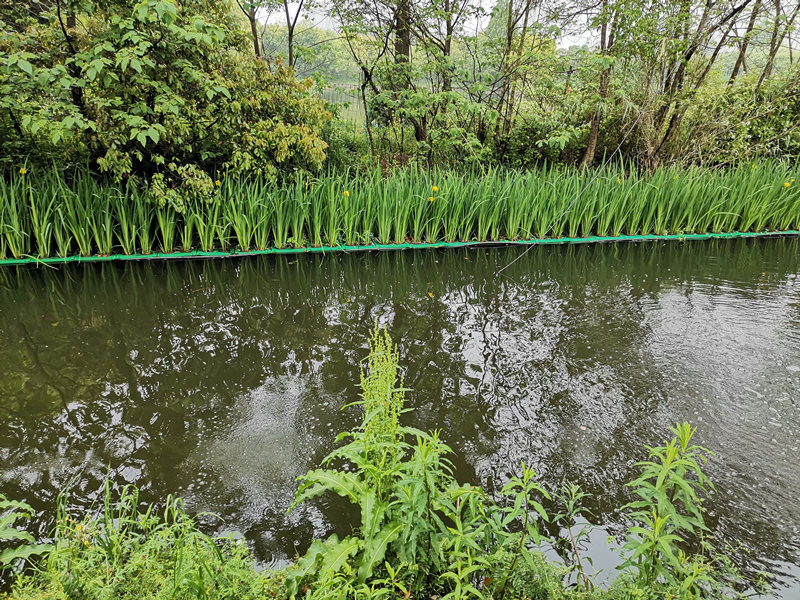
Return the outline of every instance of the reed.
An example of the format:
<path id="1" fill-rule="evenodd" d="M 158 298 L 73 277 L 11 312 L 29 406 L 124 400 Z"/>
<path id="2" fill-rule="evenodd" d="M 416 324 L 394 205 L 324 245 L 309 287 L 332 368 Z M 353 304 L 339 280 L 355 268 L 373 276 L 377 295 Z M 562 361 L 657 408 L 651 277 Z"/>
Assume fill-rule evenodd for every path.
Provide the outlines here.
<path id="1" fill-rule="evenodd" d="M 201 250 L 241 250 L 294 247 L 381 244 L 410 242 L 502 241 L 534 238 L 770 231 L 800 229 L 800 168 L 775 161 L 746 164 L 722 170 L 663 168 L 645 174 L 623 164 L 613 164 L 598 172 L 551 166 L 527 173 L 493 169 L 480 173 L 403 170 L 384 178 L 379 174 L 334 173 L 315 178 L 296 177 L 279 186 L 259 179 L 225 179 L 212 202 L 192 200 L 183 213 L 148 203 L 146 191 L 129 184 L 121 186 L 104 185 L 88 172 L 30 171 L 0 176 L 0 258 L 40 257 L 121 253 L 125 254 Z"/>

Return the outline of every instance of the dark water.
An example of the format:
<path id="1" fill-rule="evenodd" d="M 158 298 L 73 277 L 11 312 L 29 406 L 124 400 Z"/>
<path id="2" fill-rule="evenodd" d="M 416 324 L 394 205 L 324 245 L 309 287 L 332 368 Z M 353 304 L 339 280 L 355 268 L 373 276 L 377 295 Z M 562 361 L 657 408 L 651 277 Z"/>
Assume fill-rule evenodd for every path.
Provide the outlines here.
<path id="1" fill-rule="evenodd" d="M 182 494 L 192 512 L 211 511 L 225 519 L 216 531 L 242 531 L 264 564 L 279 564 L 305 547 L 311 537 L 347 531 L 348 514 L 327 500 L 285 516 L 298 477 L 331 450 L 335 433 L 359 422 L 357 409 L 340 410 L 357 397 L 358 363 L 366 355 L 366 336 L 376 318 L 400 343 L 411 407 L 408 422 L 424 429 L 438 428 L 457 453 L 458 476 L 497 489 L 524 459 L 551 485 L 572 479 L 593 495 L 589 503 L 597 527 L 590 549 L 599 565 L 614 568 L 615 554 L 605 548 L 605 536 L 622 530 L 618 507 L 628 499 L 622 483 L 631 477 L 645 445 L 663 441 L 669 424 L 686 419 L 699 426 L 698 441 L 719 454 L 707 469 L 719 490 L 709 505 L 715 534 L 722 542 L 741 543 L 735 557 L 744 570 L 766 570 L 779 578 L 781 598 L 800 596 L 800 239 L 535 247 L 498 276 L 498 269 L 523 253 L 519 248 L 234 259 L 212 262 L 122 264 L 0 270 L 0 490 L 49 512 L 58 492 L 72 480 L 73 503 L 88 505 L 95 500 L 107 471 L 116 481 L 137 483 L 148 501 Z M 42 518 L 36 526 L 45 533 L 50 523 Z"/>

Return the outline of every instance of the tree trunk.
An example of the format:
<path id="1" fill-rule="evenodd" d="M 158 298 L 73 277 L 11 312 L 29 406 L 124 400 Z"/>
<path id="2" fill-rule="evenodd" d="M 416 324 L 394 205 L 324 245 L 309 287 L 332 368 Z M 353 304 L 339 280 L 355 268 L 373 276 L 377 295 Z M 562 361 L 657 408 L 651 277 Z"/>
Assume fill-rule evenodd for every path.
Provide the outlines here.
<path id="1" fill-rule="evenodd" d="M 294 52 L 294 26 L 290 24 L 287 28 L 288 59 L 288 66 L 293 67 L 295 63 Z"/>
<path id="2" fill-rule="evenodd" d="M 745 58 L 756 20 L 761 7 L 761 0 L 756 0 L 752 10 L 744 38 L 740 45 L 738 57 L 733 69 L 728 83 L 732 84 L 736 78 L 740 69 L 742 69 L 745 65 Z"/>
<path id="3" fill-rule="evenodd" d="M 251 33 L 253 40 L 255 56 L 261 58 L 262 56 L 259 37 L 257 27 L 257 22 L 255 16 L 255 9 L 251 9 L 251 13 L 248 16 L 250 23 L 251 29 Z"/>
<path id="4" fill-rule="evenodd" d="M 770 42 L 770 49 L 767 61 L 758 81 L 754 93 L 758 93 L 764 81 L 771 75 L 777 53 L 784 39 L 791 28 L 800 10 L 800 1 L 791 15 L 786 21 L 785 27 L 780 32 L 780 4 L 779 0 L 775 0 L 776 8 L 775 20 Z"/>
<path id="5" fill-rule="evenodd" d="M 589 167 L 593 163 L 599 138 L 599 131 L 601 120 L 601 108 L 599 107 L 594 111 L 590 125 L 590 129 L 585 152 L 580 164 L 581 168 Z M 601 104 L 605 102 L 608 94 L 610 75 L 610 69 L 605 69 L 601 74 L 599 89 L 598 91 Z"/>
<path id="6" fill-rule="evenodd" d="M 610 76 L 611 71 L 610 67 L 606 67 L 601 73 L 600 82 L 598 91 L 599 99 L 599 106 L 595 110 L 592 117 L 587 145 L 584 155 L 580 163 L 580 168 L 586 168 L 590 166 L 594 160 L 598 141 L 602 106 L 608 96 Z M 602 5 L 602 9 L 603 20 L 601 26 L 601 36 L 600 43 L 601 56 L 606 56 L 609 50 L 613 46 L 617 14 L 615 12 L 614 19 L 611 24 L 611 30 L 609 34 L 608 28 L 607 17 L 608 4 L 607 0 L 603 0 Z"/>
<path id="7" fill-rule="evenodd" d="M 448 92 L 452 90 L 452 80 L 450 72 L 451 65 L 450 62 L 452 51 L 452 40 L 454 29 L 454 24 L 452 20 L 452 14 L 448 12 L 445 24 L 445 34 L 443 54 L 442 85 L 443 91 Z"/>
<path id="8" fill-rule="evenodd" d="M 284 0 L 284 7 L 287 29 L 288 61 L 289 67 L 295 67 L 295 62 L 294 43 L 295 29 L 304 4 L 304 0 L 300 0 L 293 18 L 290 14 L 289 9 L 289 0 Z"/>
<path id="9" fill-rule="evenodd" d="M 516 102 L 517 80 L 512 75 L 510 83 L 510 89 L 506 109 L 506 113 L 504 117 L 503 132 L 504 139 L 503 143 L 505 146 L 505 138 L 509 135 L 513 122 Z M 512 73 L 518 67 L 523 53 L 526 40 L 528 25 L 528 21 L 531 5 L 531 0 L 527 0 L 523 9 L 523 21 L 515 54 L 516 58 L 512 69 Z"/>
<path id="10" fill-rule="evenodd" d="M 398 0 L 395 12 L 395 38 L 394 47 L 398 81 L 393 81 L 395 90 L 399 91 L 408 89 L 410 84 L 410 75 L 408 72 L 410 63 L 411 41 L 411 31 L 410 27 L 411 11 L 410 0 Z"/>

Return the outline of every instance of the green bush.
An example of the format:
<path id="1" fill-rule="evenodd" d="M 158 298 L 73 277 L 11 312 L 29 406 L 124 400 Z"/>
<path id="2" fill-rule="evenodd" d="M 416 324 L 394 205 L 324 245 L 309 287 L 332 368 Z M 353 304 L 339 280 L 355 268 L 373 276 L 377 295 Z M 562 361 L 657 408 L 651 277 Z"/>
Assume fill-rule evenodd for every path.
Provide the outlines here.
<path id="1" fill-rule="evenodd" d="M 549 123 L 533 116 L 522 115 L 511 130 L 505 143 L 502 159 L 503 163 L 513 168 L 528 169 L 538 167 L 546 163 L 557 164 L 565 158 L 572 162 L 576 162 L 580 158 L 579 153 L 581 145 L 585 143 L 585 136 L 586 132 L 576 125 L 572 127 L 557 123 Z"/>
<path id="2" fill-rule="evenodd" d="M 349 170 L 358 170 L 367 169 L 373 166 L 368 139 L 362 125 L 335 119 L 325 125 L 322 134 L 322 138 L 327 145 L 326 156 L 326 166 L 330 172 L 345 172 Z"/>
<path id="3" fill-rule="evenodd" d="M 289 68 L 255 59 L 233 18 L 230 3 L 207 0 L 112 0 L 104 2 L 81 0 L 42 13 L 40 20 L 18 23 L 16 29 L 0 29 L 0 156 L 17 168 L 27 152 L 68 163 L 88 162 L 118 182 L 132 175 L 154 183 L 151 192 L 155 202 L 183 210 L 189 197 L 211 198 L 220 173 L 258 175 L 274 181 L 281 172 L 317 171 L 324 161 L 326 144 L 319 135 L 331 115 L 310 91 L 311 81 L 298 82 Z"/>

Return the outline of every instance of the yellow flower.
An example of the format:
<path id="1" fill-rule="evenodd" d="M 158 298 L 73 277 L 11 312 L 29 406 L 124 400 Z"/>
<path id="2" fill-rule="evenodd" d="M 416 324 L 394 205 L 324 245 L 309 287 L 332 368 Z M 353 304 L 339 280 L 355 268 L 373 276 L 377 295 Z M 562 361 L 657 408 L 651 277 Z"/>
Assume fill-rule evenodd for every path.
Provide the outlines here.
<path id="1" fill-rule="evenodd" d="M 83 525 L 79 524 L 76 527 L 77 532 L 82 530 L 82 526 Z"/>
<path id="2" fill-rule="evenodd" d="M 433 198 L 432 196 L 428 198 L 429 203 L 430 202 L 433 202 L 434 200 L 434 196 Z"/>
<path id="3" fill-rule="evenodd" d="M 221 181 L 219 179 L 215 181 L 215 185 L 218 187 L 222 186 L 221 185 Z"/>
<path id="4" fill-rule="evenodd" d="M 348 190 L 345 190 L 343 193 L 345 197 L 349 197 L 350 195 L 350 194 Z"/>
<path id="5" fill-rule="evenodd" d="M 21 167 L 19 170 L 19 174 L 24 175 L 27 173 L 27 169 L 25 167 Z"/>
<path id="6" fill-rule="evenodd" d="M 617 177 L 617 180 L 618 184 L 621 184 L 622 182 L 621 178 L 619 177 Z"/>
<path id="7" fill-rule="evenodd" d="M 791 186 L 791 183 L 789 182 L 785 182 L 784 185 L 785 188 L 787 188 Z"/>
<path id="8" fill-rule="evenodd" d="M 439 190 L 440 189 L 436 186 L 433 186 L 432 189 L 433 192 L 438 192 Z"/>

